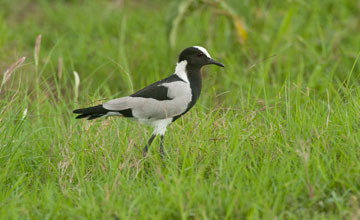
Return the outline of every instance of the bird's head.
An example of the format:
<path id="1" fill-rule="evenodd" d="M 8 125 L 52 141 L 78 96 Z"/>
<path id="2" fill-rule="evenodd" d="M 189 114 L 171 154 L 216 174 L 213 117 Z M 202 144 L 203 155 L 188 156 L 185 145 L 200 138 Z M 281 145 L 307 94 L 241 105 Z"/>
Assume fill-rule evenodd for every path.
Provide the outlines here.
<path id="1" fill-rule="evenodd" d="M 193 46 L 183 50 L 179 56 L 179 63 L 183 61 L 187 61 L 187 64 L 194 67 L 200 68 L 205 65 L 214 64 L 223 67 L 225 66 L 221 63 L 213 59 L 210 55 L 205 48 L 198 46 Z"/>

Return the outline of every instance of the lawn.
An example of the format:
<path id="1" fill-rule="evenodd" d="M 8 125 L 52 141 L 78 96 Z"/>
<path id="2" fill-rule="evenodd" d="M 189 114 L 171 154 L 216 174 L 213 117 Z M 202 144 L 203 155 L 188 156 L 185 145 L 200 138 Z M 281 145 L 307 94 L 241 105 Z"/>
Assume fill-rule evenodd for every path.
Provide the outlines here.
<path id="1" fill-rule="evenodd" d="M 360 219 L 360 2 L 347 0 L 240 1 L 226 0 L 227 4 L 246 24 L 247 40 L 241 44 L 230 19 L 216 5 L 211 7 L 194 6 L 195 11 L 186 15 L 178 27 L 175 44 L 171 47 L 168 33 L 178 6 L 175 1 L 117 0 L 63 1 L 29 0 L 0 0 L 0 71 L 2 80 L 0 98 L 0 219 Z M 200 44 L 207 48 L 212 57 L 225 64 L 225 68 L 210 66 L 203 68 L 203 89 L 199 101 L 192 110 L 169 127 L 164 141 L 166 155 L 162 160 L 159 154 L 159 138 L 154 142 L 147 157 L 143 157 L 141 151 L 153 130 L 120 117 L 103 118 L 92 121 L 75 120 L 72 110 L 126 95 L 173 73 L 179 52 L 184 48 Z M 18 66 L 10 67 L 19 60 Z"/>

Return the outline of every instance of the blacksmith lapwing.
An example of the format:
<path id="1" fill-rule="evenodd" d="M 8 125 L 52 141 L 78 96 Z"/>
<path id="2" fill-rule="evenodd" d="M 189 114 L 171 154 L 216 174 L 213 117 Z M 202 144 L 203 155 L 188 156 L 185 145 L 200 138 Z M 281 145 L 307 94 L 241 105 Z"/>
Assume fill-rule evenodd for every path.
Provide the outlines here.
<path id="1" fill-rule="evenodd" d="M 157 135 L 161 136 L 160 152 L 162 156 L 164 154 L 163 145 L 164 134 L 168 125 L 183 115 L 193 107 L 200 95 L 202 84 L 200 68 L 209 64 L 213 64 L 224 67 L 224 65 L 212 59 L 205 48 L 198 46 L 194 46 L 185 49 L 181 52 L 174 74 L 164 79 L 154 83 L 138 91 L 131 95 L 111 100 L 102 104 L 96 106 L 74 110 L 72 113 L 79 114 L 76 119 L 86 118 L 89 120 L 104 116 L 121 116 L 134 119 L 142 123 L 150 124 L 154 127 L 154 131 L 143 151 L 145 156 L 149 147 Z"/>

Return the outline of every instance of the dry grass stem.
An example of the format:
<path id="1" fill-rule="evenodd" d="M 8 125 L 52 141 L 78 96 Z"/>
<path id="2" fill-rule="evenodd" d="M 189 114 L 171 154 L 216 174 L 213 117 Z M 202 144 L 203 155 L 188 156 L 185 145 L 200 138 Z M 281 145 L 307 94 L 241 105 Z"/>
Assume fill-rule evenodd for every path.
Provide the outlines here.
<path id="1" fill-rule="evenodd" d="M 78 98 L 79 90 L 80 81 L 80 78 L 77 72 L 75 71 L 73 72 L 74 76 L 75 83 L 74 86 L 75 100 L 79 99 Z"/>
<path id="2" fill-rule="evenodd" d="M 37 67 L 38 67 L 39 61 L 40 48 L 41 44 L 42 35 L 41 34 L 39 35 L 38 36 L 36 40 L 34 53 L 35 65 Z"/>
<path id="3" fill-rule="evenodd" d="M 61 79 L 62 78 L 63 70 L 63 59 L 61 56 L 58 61 L 58 78 Z"/>
<path id="4" fill-rule="evenodd" d="M 0 88 L 0 93 L 1 91 L 1 90 L 4 84 L 10 79 L 12 75 L 19 66 L 21 66 L 21 64 L 25 61 L 26 57 L 23 57 L 16 62 L 9 67 L 11 68 L 8 68 L 4 74 L 2 82 Z"/>

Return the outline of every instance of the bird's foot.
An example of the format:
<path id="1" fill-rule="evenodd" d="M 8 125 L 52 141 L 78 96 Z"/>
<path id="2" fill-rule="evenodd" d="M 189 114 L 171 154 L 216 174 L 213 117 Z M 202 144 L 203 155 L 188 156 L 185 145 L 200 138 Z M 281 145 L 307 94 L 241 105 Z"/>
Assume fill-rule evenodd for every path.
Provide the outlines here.
<path id="1" fill-rule="evenodd" d="M 165 153 L 163 147 L 160 147 L 160 153 L 161 159 L 164 159 L 165 155 Z"/>
<path id="2" fill-rule="evenodd" d="M 145 147 L 144 148 L 142 152 L 144 158 L 145 157 L 146 157 L 148 150 L 147 146 Z"/>

